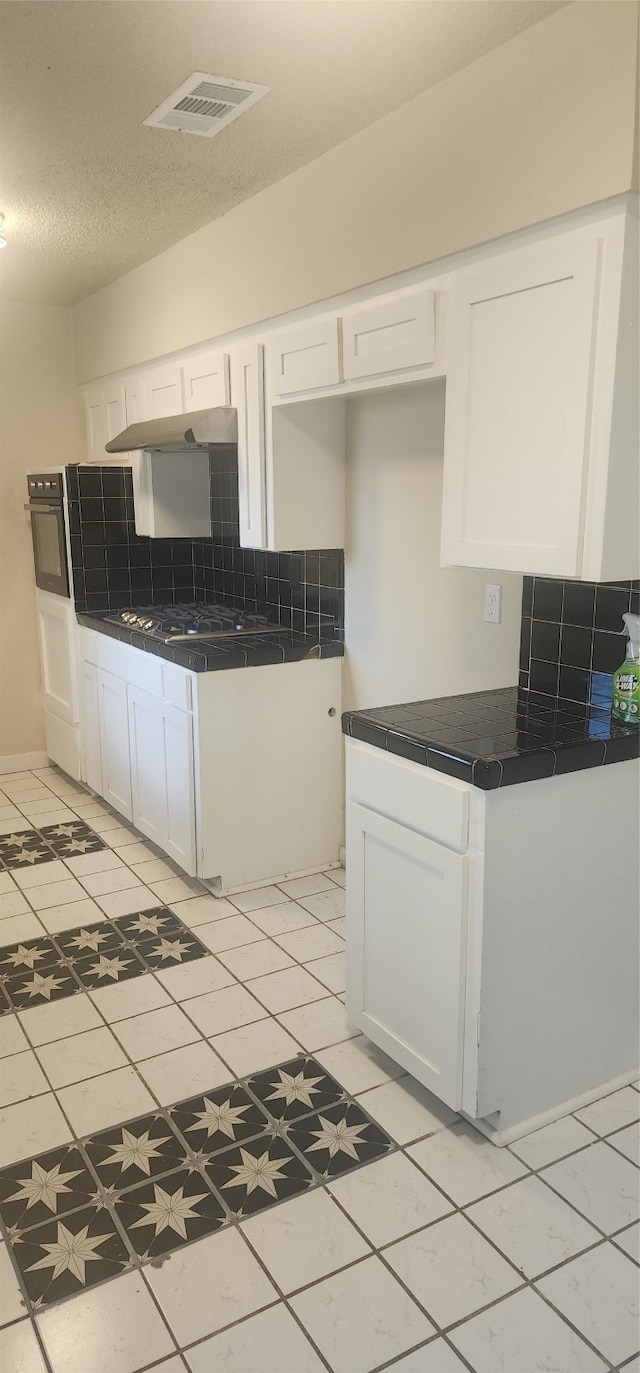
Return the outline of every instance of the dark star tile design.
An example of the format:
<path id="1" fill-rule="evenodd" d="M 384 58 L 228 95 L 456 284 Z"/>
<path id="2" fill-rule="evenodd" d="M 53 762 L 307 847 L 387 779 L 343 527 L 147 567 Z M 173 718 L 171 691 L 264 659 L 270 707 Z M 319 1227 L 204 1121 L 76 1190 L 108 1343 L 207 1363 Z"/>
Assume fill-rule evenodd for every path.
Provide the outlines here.
<path id="1" fill-rule="evenodd" d="M 86 1205 L 91 1201 L 95 1192 L 95 1184 L 77 1147 L 64 1146 L 32 1159 L 14 1164 L 0 1171 L 0 1213 L 10 1233 L 16 1236 L 26 1230 Z"/>
<path id="2" fill-rule="evenodd" d="M 227 1223 L 225 1211 L 198 1171 L 188 1168 L 169 1174 L 156 1181 L 146 1183 L 130 1190 L 116 1204 L 117 1214 L 136 1253 L 143 1259 L 161 1255 L 218 1229 Z"/>
<path id="3" fill-rule="evenodd" d="M 230 1144 L 239 1142 L 256 1135 L 270 1123 L 267 1116 L 262 1112 L 244 1089 L 237 1084 L 231 1083 L 204 1095 L 186 1101 L 171 1109 L 171 1117 L 192 1151 L 198 1156 L 209 1156 L 229 1148 Z"/>
<path id="4" fill-rule="evenodd" d="M 51 936 L 33 939 L 1 949 L 0 958 L 0 1014 L 34 1005 L 40 1005 L 74 994 L 83 989 L 110 986 L 153 970 L 208 956 L 209 952 L 169 908 L 160 907 L 108 921 L 95 922 Z"/>
<path id="5" fill-rule="evenodd" d="M 26 1232 L 14 1241 L 13 1250 L 31 1301 L 35 1308 L 117 1275 L 131 1265 L 130 1257 L 107 1209 L 91 1206 L 77 1211 L 60 1219 L 54 1219 Z"/>
<path id="6" fill-rule="evenodd" d="M 388 1152 L 392 1146 L 387 1136 L 364 1113 L 355 1103 L 346 1100 L 339 1105 L 305 1118 L 289 1126 L 287 1132 L 288 1137 L 321 1177 L 330 1178 L 376 1159 Z"/>
<path id="7" fill-rule="evenodd" d="M 320 1185 L 322 1181 L 376 1159 L 397 1147 L 313 1058 L 303 1054 L 287 1063 L 113 1127 L 74 1144 L 68 1144 L 0 1170 L 0 1229 L 13 1252 L 34 1310 L 165 1254 L 236 1221 Z M 124 943 L 113 951 L 117 957 L 131 953 Z"/>
<path id="8" fill-rule="evenodd" d="M 166 968 L 197 959 L 210 953 L 191 932 L 183 928 L 183 932 L 176 934 L 171 933 L 158 939 L 142 940 L 136 945 L 137 951 L 149 969 Z"/>
<path id="9" fill-rule="evenodd" d="M 6 980 L 4 988 L 12 1009 L 21 1010 L 33 1006 L 44 1005 L 77 994 L 81 988 L 72 971 L 61 963 L 57 963 L 40 971 L 36 968 L 23 974 Z"/>
<path id="10" fill-rule="evenodd" d="M 151 1180 L 156 1177 L 186 1164 L 187 1160 L 183 1146 L 162 1115 L 145 1117 L 102 1132 L 87 1141 L 84 1147 L 102 1186 L 109 1191 L 121 1191 Z"/>
<path id="11" fill-rule="evenodd" d="M 312 1186 L 315 1179 L 286 1141 L 271 1129 L 258 1138 L 213 1156 L 206 1166 L 207 1174 L 216 1189 L 236 1218 L 240 1219 L 277 1202 L 290 1198 Z"/>
<path id="12" fill-rule="evenodd" d="M 27 828 L 0 837 L 0 858 L 7 869 L 31 867 L 36 864 L 53 861 L 58 856 L 35 829 Z"/>
<path id="13" fill-rule="evenodd" d="M 8 946 L 0 951 L 0 978 L 9 978 L 19 974 L 24 974 L 33 970 L 41 971 L 60 961 L 60 955 L 52 940 L 44 937 L 28 940 L 21 944 Z"/>
<path id="14" fill-rule="evenodd" d="M 271 1115 L 277 1120 L 287 1121 L 330 1106 L 344 1099 L 344 1090 L 311 1058 L 302 1056 L 277 1068 L 255 1075 L 248 1080 L 249 1088 L 259 1099 Z"/>
<path id="15" fill-rule="evenodd" d="M 43 826 L 40 832 L 59 858 L 81 855 L 98 851 L 107 847 L 102 839 L 82 821 L 71 821 L 54 825 Z"/>
<path id="16" fill-rule="evenodd" d="M 90 955 L 108 954 L 123 946 L 123 937 L 119 930 L 109 923 L 103 921 L 89 924 L 80 928 L 72 929 L 56 935 L 56 942 L 65 957 L 77 962 L 88 959 Z"/>
<path id="17" fill-rule="evenodd" d="M 137 977 L 146 970 L 134 951 L 121 945 L 74 962 L 74 969 L 84 987 L 92 989 L 113 985 Z"/>
<path id="18" fill-rule="evenodd" d="M 151 910 L 115 918 L 113 923 L 121 933 L 123 937 L 136 943 L 146 942 L 150 939 L 156 942 L 158 938 L 184 934 L 185 926 L 169 908 L 159 907 Z"/>

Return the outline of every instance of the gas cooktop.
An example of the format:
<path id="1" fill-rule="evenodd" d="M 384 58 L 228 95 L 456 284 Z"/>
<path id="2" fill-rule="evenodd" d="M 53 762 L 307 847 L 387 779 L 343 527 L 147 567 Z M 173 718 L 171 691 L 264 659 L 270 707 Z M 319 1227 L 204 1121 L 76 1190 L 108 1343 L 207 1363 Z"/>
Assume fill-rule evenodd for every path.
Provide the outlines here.
<path id="1" fill-rule="evenodd" d="M 127 608 L 100 616 L 105 622 L 140 632 L 165 643 L 169 643 L 181 640 L 218 638 L 236 635 L 273 633 L 281 631 L 281 626 L 270 623 L 265 615 L 250 614 L 225 606 L 194 602 L 163 605 L 155 605 Z"/>

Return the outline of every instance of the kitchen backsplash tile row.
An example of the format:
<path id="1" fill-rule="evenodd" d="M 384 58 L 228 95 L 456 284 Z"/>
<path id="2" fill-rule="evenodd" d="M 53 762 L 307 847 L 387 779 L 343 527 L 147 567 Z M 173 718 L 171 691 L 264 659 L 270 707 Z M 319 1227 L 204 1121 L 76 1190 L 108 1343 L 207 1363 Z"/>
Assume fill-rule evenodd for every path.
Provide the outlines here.
<path id="1" fill-rule="evenodd" d="M 344 557 L 342 549 L 278 553 L 242 548 L 239 541 L 238 487 L 235 452 L 224 450 L 211 461 L 212 538 L 192 539 L 151 539 L 135 533 L 131 467 L 76 466 L 67 468 L 68 508 L 74 590 L 77 610 L 89 612 L 121 608 L 138 603 L 170 603 L 193 600 L 230 603 L 265 614 L 289 629 L 315 636 L 343 637 L 344 622 Z"/>
<path id="2" fill-rule="evenodd" d="M 614 583 L 590 583 L 543 577 L 525 577 L 523 584 L 519 684 L 534 691 L 579 702 L 586 705 L 607 706 L 611 701 L 613 673 L 623 660 L 626 642 L 622 617 L 626 612 L 640 613 L 640 583 L 633 581 Z"/>

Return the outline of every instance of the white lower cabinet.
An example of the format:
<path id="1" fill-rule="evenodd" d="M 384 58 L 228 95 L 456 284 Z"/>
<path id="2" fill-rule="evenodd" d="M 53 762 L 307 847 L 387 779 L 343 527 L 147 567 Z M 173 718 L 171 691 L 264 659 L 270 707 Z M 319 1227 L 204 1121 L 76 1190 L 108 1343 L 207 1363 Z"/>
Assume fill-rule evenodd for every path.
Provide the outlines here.
<path id="1" fill-rule="evenodd" d="M 466 915 L 466 857 L 365 806 L 353 802 L 349 810 L 348 851 L 351 918 L 349 933 L 349 1007 L 356 1010 L 360 1027 L 378 1044 L 451 1107 L 459 1109 L 461 1101 Z"/>
<path id="2" fill-rule="evenodd" d="M 195 872 L 195 829 L 192 715 L 142 690 L 128 686 L 128 710 L 133 822 L 140 831 L 160 846 L 187 871 Z"/>
<path id="3" fill-rule="evenodd" d="M 101 793 L 108 802 L 128 819 L 132 820 L 131 783 L 128 726 L 127 687 L 126 682 L 106 671 L 99 669 L 97 673 L 97 691 L 102 785 Z"/>
<path id="4" fill-rule="evenodd" d="M 229 671 L 194 673 L 89 629 L 81 629 L 83 780 L 190 874 L 206 879 L 220 894 L 338 865 L 342 835 L 341 659 L 273 664 Z"/>
<path id="5" fill-rule="evenodd" d="M 500 1145 L 636 1079 L 638 1071 L 639 1018 L 638 991 L 640 876 L 636 860 L 640 804 L 639 765 L 635 760 L 484 791 L 356 740 L 347 739 L 347 1009 L 351 1022 L 444 1102 L 474 1120 Z"/>

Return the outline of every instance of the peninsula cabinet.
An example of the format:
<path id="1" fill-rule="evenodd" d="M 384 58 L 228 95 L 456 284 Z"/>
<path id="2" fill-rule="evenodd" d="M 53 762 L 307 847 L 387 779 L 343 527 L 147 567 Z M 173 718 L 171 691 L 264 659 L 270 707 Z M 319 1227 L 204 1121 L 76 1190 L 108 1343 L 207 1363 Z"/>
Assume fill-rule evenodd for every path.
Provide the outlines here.
<path id="1" fill-rule="evenodd" d="M 449 1106 L 464 1113 L 498 1144 L 506 1143 L 633 1079 L 638 1072 L 638 873 L 620 890 L 620 873 L 627 872 L 640 825 L 637 759 L 486 791 L 352 738 L 347 738 L 347 1009 L 350 1020 L 376 1044 Z"/>
<path id="2" fill-rule="evenodd" d="M 209 882 L 213 890 L 224 893 L 337 865 L 342 837 L 340 699 L 341 659 L 333 658 L 195 673 L 85 627 L 80 629 L 81 689 L 82 780 L 187 871 Z"/>
<path id="3" fill-rule="evenodd" d="M 554 236 L 451 275 L 448 323 L 442 546 L 442 563 L 604 581 L 636 578 L 640 571 L 638 424 L 638 223 L 630 212 L 619 211 L 596 224 Z"/>

